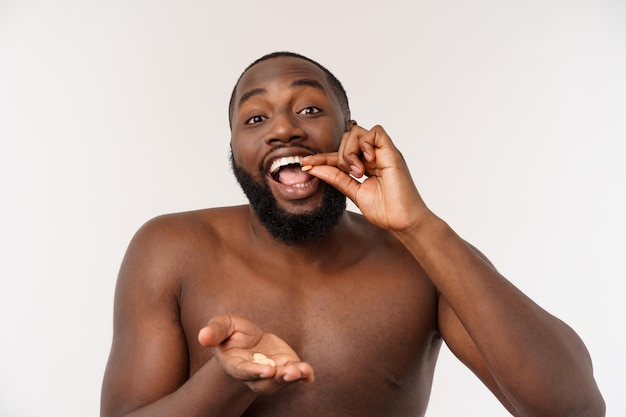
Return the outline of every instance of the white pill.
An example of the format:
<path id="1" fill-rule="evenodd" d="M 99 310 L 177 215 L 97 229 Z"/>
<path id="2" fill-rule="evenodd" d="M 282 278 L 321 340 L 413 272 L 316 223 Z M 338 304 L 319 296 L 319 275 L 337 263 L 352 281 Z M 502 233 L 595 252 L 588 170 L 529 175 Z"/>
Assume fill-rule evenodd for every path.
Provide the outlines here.
<path id="1" fill-rule="evenodd" d="M 276 366 L 274 361 L 265 355 L 261 353 L 254 353 L 253 356 L 253 362 L 256 363 L 269 365 L 274 367 Z"/>

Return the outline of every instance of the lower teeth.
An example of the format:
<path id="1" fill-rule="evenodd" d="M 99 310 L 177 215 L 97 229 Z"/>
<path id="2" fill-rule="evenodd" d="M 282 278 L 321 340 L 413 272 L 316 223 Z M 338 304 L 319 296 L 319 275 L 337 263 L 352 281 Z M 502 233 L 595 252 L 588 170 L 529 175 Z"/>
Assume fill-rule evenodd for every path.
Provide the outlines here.
<path id="1" fill-rule="evenodd" d="M 304 183 L 294 184 L 293 183 L 292 187 L 299 188 L 303 188 L 309 185 L 310 185 L 311 181 L 308 181 Z"/>

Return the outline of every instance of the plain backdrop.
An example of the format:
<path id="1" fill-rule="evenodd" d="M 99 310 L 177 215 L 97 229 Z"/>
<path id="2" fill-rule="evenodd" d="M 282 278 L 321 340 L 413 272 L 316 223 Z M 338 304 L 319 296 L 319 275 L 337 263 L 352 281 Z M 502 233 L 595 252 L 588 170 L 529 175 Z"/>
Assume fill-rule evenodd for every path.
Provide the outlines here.
<path id="1" fill-rule="evenodd" d="M 159 214 L 246 202 L 229 169 L 227 104 L 232 87 L 244 67 L 259 56 L 277 50 L 297 51 L 320 61 L 338 76 L 348 91 L 355 119 L 365 127 L 382 124 L 403 152 L 426 203 L 466 239 L 482 250 L 505 276 L 545 308 L 571 325 L 586 342 L 594 361 L 596 378 L 607 402 L 609 417 L 626 416 L 624 389 L 626 338 L 623 331 L 626 310 L 623 293 L 626 222 L 626 2 L 605 0 L 447 1 L 213 1 L 27 1 L 0 0 L 0 361 L 0 416 L 98 416 L 100 386 L 111 342 L 113 295 L 118 267 L 131 237 L 144 222 Z M 437 369 L 428 416 L 508 416 L 492 395 L 444 347 Z"/>

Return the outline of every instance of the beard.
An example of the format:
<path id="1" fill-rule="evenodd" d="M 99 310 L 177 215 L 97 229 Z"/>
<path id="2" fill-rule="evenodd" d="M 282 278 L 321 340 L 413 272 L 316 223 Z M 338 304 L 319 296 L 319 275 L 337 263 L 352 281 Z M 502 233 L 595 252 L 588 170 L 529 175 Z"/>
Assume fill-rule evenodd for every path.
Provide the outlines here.
<path id="1" fill-rule="evenodd" d="M 310 241 L 318 241 L 333 227 L 337 225 L 346 208 L 346 197 L 332 186 L 326 184 L 323 191 L 322 205 L 306 213 L 291 213 L 280 207 L 269 186 L 265 175 L 260 175 L 262 182 L 258 181 L 247 171 L 235 163 L 234 158 L 231 151 L 230 159 L 232 170 L 245 195 L 259 220 L 273 237 L 288 244 L 295 244 Z"/>

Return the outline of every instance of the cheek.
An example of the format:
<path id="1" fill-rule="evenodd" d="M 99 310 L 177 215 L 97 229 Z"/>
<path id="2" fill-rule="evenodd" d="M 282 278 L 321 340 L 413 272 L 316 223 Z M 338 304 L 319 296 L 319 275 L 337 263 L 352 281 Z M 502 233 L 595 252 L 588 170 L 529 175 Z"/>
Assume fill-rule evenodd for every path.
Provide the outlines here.
<path id="1" fill-rule="evenodd" d="M 309 138 L 314 138 L 321 151 L 326 152 L 333 152 L 338 150 L 342 137 L 345 132 L 343 124 L 333 120 L 330 120 L 311 126 L 307 129 Z"/>
<path id="2" fill-rule="evenodd" d="M 332 151 L 338 151 L 343 136 L 346 131 L 345 126 L 342 124 L 337 124 L 331 128 L 333 133 L 331 138 L 329 138 L 330 142 L 329 146 L 332 148 Z"/>
<path id="3" fill-rule="evenodd" d="M 257 164 L 255 161 L 259 154 L 260 150 L 258 141 L 252 140 L 232 139 L 230 145 L 231 152 L 235 163 L 249 170 L 253 167 L 256 169 Z"/>

